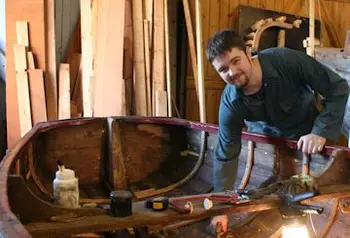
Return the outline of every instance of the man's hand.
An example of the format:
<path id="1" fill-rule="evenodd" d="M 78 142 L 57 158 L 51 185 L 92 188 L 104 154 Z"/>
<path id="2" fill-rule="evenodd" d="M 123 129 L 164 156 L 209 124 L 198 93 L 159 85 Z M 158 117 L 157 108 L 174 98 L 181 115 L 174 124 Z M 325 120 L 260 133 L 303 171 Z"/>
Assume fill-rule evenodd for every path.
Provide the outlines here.
<path id="1" fill-rule="evenodd" d="M 300 138 L 297 144 L 298 148 L 298 150 L 302 150 L 302 152 L 310 154 L 314 153 L 318 153 L 322 151 L 324 146 L 326 142 L 326 138 L 313 134 L 309 134 L 301 137 Z"/>
<path id="2" fill-rule="evenodd" d="M 209 229 L 213 235 L 223 235 L 227 230 L 228 219 L 227 215 L 220 215 L 222 216 L 217 216 L 212 219 L 210 225 Z M 221 226 L 221 229 L 219 230 L 217 230 L 218 226 Z"/>

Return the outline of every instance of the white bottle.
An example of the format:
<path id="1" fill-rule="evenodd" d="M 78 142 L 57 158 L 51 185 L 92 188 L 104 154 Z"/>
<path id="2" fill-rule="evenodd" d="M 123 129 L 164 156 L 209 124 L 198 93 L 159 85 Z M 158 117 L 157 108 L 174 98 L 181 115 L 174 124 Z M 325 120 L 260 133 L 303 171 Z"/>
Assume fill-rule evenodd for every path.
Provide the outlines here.
<path id="1" fill-rule="evenodd" d="M 79 207 L 79 193 L 78 180 L 75 176 L 75 172 L 74 171 L 70 169 L 66 169 L 63 164 L 59 162 L 59 169 L 56 173 L 56 176 L 53 182 L 53 184 L 54 200 L 55 204 L 60 205 L 66 207 L 74 208 Z"/>

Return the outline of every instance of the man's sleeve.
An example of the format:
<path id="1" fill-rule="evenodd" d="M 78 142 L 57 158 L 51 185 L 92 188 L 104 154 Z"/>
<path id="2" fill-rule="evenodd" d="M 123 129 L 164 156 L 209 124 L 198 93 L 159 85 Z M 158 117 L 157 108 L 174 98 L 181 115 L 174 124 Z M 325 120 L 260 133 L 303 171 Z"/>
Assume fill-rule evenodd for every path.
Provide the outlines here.
<path id="1" fill-rule="evenodd" d="M 238 165 L 238 158 L 241 148 L 241 131 L 243 124 L 245 109 L 240 103 L 231 101 L 227 88 L 226 88 L 221 98 L 219 113 L 219 125 L 218 142 L 213 160 L 214 191 L 218 192 L 233 188 L 234 182 L 236 177 Z"/>
<path id="2" fill-rule="evenodd" d="M 299 51 L 293 51 L 293 54 L 285 57 L 286 62 L 289 66 L 293 66 L 294 72 L 298 73 L 302 81 L 299 83 L 308 84 L 314 90 L 320 93 L 324 98 L 323 111 L 318 116 L 315 121 L 311 132 L 331 140 L 336 140 L 339 135 L 343 121 L 345 109 L 349 93 L 349 87 L 347 81 L 331 70 L 313 58 Z"/>

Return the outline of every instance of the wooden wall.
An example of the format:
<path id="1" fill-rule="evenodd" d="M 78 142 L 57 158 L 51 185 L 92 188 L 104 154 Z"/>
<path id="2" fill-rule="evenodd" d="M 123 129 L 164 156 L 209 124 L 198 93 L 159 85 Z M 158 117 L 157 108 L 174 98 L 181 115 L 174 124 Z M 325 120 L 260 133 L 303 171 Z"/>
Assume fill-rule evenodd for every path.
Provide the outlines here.
<path id="1" fill-rule="evenodd" d="M 205 50 L 206 42 L 216 31 L 225 28 L 231 28 L 233 25 L 235 10 L 238 5 L 244 5 L 293 14 L 301 16 L 308 17 L 308 4 L 309 0 L 300 1 L 294 0 L 202 0 L 202 10 L 203 46 Z M 337 33 L 342 47 L 344 46 L 346 30 L 350 30 L 350 0 L 324 0 L 325 4 L 332 22 L 325 22 L 325 17 L 321 12 L 321 19 L 319 17 L 319 0 L 316 0 L 315 14 L 317 19 L 320 19 L 322 23 L 322 34 L 321 41 L 324 47 L 332 47 L 331 40 L 324 25 L 331 24 Z M 205 58 L 204 61 L 204 69 L 206 93 L 206 100 L 207 122 L 218 124 L 218 110 L 221 93 L 225 85 Z M 190 120 L 199 121 L 198 104 L 195 92 L 192 69 L 191 65 L 188 65 L 187 71 L 186 118 Z M 190 1 L 192 15 L 194 15 L 194 1 Z M 293 2 L 303 2 L 303 4 L 296 4 Z M 192 61 L 188 60 L 189 64 Z"/>

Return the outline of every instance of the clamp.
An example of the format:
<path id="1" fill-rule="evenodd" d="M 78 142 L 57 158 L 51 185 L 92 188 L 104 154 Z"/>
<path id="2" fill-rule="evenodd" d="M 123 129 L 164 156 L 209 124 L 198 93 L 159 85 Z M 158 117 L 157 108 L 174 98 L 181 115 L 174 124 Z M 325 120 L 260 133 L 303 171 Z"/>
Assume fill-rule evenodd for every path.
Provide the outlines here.
<path id="1" fill-rule="evenodd" d="M 306 213 L 311 214 L 322 214 L 324 210 L 323 208 L 318 206 L 306 205 L 300 204 L 301 201 L 314 197 L 320 194 L 318 190 L 313 190 L 315 191 L 309 191 L 293 195 L 289 194 L 281 194 L 279 195 L 281 198 L 283 202 L 282 206 L 280 208 L 281 213 L 283 217 L 289 217 L 298 216 L 302 215 Z"/>

